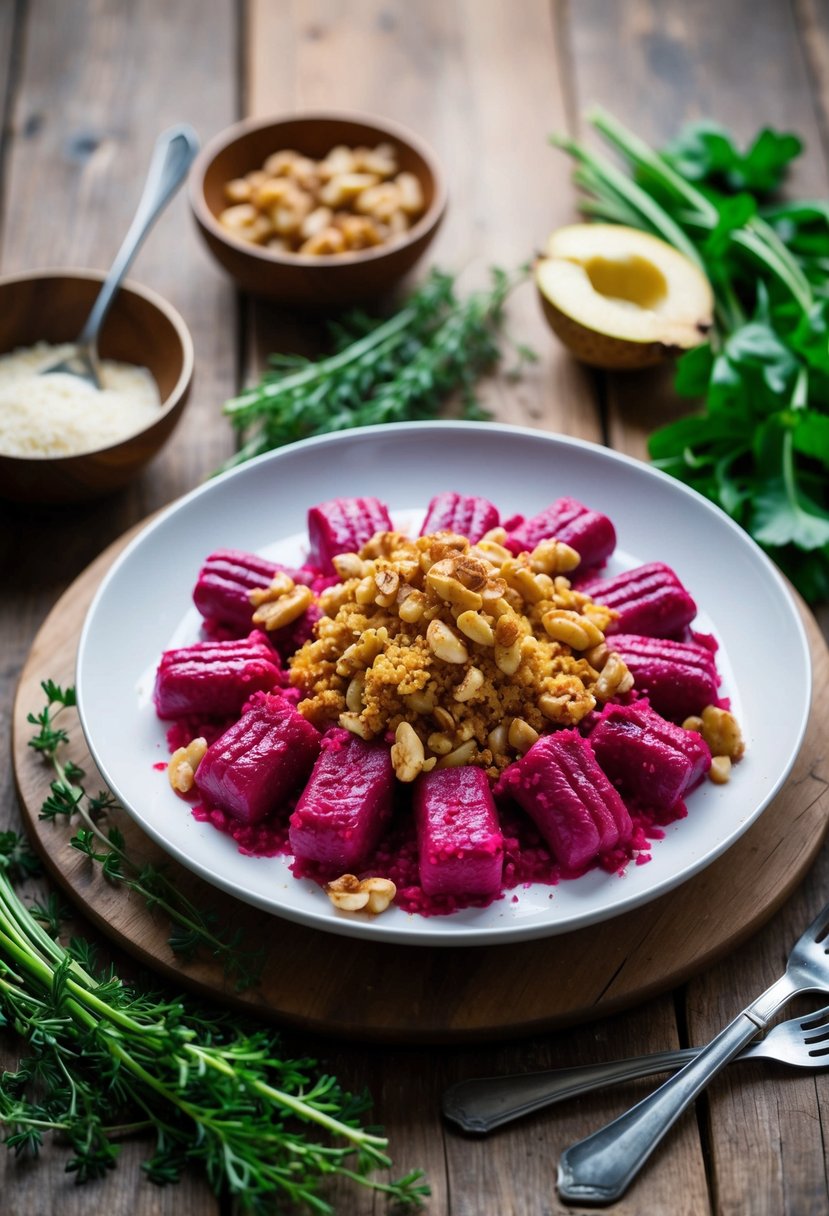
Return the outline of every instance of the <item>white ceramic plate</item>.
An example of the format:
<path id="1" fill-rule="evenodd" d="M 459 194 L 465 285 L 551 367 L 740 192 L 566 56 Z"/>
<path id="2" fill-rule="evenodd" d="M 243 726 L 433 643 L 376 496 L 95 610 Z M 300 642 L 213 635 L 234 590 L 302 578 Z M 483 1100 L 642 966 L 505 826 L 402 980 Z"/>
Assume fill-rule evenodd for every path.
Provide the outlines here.
<path id="1" fill-rule="evenodd" d="M 174 857 L 220 889 L 285 918 L 348 936 L 426 945 L 475 945 L 554 935 L 613 917 L 676 887 L 722 854 L 760 814 L 783 784 L 801 745 L 810 702 L 810 659 L 801 619 L 783 581 L 759 548 L 719 510 L 689 489 L 644 464 L 591 444 L 519 428 L 467 423 L 420 423 L 366 429 L 312 440 L 266 455 L 198 488 L 152 522 L 124 551 L 103 581 L 88 612 L 78 649 L 77 690 L 81 720 L 90 750 L 109 786 L 142 827 Z M 689 814 L 653 845 L 652 860 L 619 876 L 596 871 L 574 881 L 520 888 L 488 907 L 425 918 L 392 908 L 378 918 L 337 912 L 318 885 L 294 879 L 284 858 L 254 858 L 240 854 L 232 840 L 194 817 L 154 766 L 166 758 L 165 729 L 150 703 L 155 667 L 163 649 L 197 639 L 200 621 L 190 597 L 202 560 L 214 549 L 233 546 L 294 563 L 301 556 L 307 507 L 335 496 L 375 495 L 388 504 L 397 522 L 413 524 L 433 494 L 448 489 L 488 496 L 506 516 L 521 511 L 529 516 L 565 494 L 609 515 L 617 528 L 618 548 L 608 572 L 659 558 L 671 564 L 701 607 L 696 625 L 717 634 L 724 689 L 742 726 L 748 751 L 726 786 L 706 783 L 689 797 Z"/>

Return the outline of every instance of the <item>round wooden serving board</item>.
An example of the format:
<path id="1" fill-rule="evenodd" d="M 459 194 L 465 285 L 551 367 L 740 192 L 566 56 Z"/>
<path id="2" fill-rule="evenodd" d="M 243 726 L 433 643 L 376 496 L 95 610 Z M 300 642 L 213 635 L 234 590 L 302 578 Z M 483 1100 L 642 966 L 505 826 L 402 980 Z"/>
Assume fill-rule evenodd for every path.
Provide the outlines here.
<path id="1" fill-rule="evenodd" d="M 313 930 L 264 913 L 211 887 L 166 856 L 122 810 L 115 813 L 131 856 L 166 865 L 179 887 L 202 909 L 214 909 L 225 928 L 241 928 L 244 943 L 267 945 L 267 960 L 259 986 L 237 994 L 214 961 L 180 962 L 167 944 L 171 924 L 163 914 L 149 911 L 141 897 L 109 884 L 94 865 L 68 844 L 74 825 L 41 820 L 38 813 L 49 788 L 50 772 L 27 743 L 33 731 L 26 716 L 43 708 L 42 679 L 73 685 L 77 639 L 88 607 L 101 578 L 136 529 L 107 549 L 67 590 L 40 629 L 23 670 L 14 707 L 13 759 L 25 823 L 51 874 L 102 931 L 173 983 L 303 1029 L 376 1040 L 419 1042 L 515 1036 L 597 1018 L 671 988 L 736 948 L 773 914 L 806 873 L 821 845 L 829 811 L 829 785 L 817 775 L 829 747 L 829 652 L 810 614 L 802 609 L 813 658 L 815 688 L 809 726 L 800 755 L 783 790 L 745 835 L 715 863 L 674 891 L 641 908 L 591 928 L 529 942 L 492 947 L 432 948 L 370 943 Z M 75 716 L 68 753 L 86 772 L 89 791 L 102 788 Z M 769 687 L 769 713 L 780 712 Z"/>

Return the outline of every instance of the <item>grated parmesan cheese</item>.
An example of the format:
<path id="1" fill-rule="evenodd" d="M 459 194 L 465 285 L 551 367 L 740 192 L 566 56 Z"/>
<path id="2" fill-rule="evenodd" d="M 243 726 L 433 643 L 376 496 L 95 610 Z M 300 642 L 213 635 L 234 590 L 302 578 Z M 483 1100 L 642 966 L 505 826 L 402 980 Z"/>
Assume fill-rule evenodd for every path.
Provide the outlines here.
<path id="1" fill-rule="evenodd" d="M 39 370 L 72 354 L 72 344 L 51 345 L 44 342 L 0 356 L 0 454 L 33 458 L 77 455 L 115 444 L 150 425 L 158 414 L 160 402 L 156 383 L 146 368 L 110 360 L 101 360 L 101 391 L 78 377 L 64 373 L 41 376 Z"/>

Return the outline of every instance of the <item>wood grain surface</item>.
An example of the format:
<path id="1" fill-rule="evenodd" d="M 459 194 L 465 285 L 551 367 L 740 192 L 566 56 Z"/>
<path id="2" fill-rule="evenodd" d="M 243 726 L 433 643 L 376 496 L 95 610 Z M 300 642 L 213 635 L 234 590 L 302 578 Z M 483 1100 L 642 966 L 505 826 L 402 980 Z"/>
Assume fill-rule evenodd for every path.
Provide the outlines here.
<path id="1" fill-rule="evenodd" d="M 53 877 L 93 921 L 145 965 L 206 995 L 305 1029 L 377 1041 L 440 1042 L 504 1038 L 596 1019 L 673 987 L 734 950 L 771 915 L 801 881 L 821 845 L 829 817 L 829 790 L 811 774 L 824 758 L 829 727 L 829 652 L 810 614 L 803 612 L 813 657 L 814 693 L 807 735 L 788 782 L 754 826 L 713 865 L 672 892 L 632 912 L 575 933 L 487 948 L 438 949 L 384 944 L 337 936 L 271 917 L 210 887 L 163 854 L 125 813 L 115 812 L 114 821 L 125 837 L 130 856 L 142 863 L 165 866 L 175 885 L 199 906 L 212 909 L 221 925 L 242 929 L 243 941 L 273 940 L 259 985 L 237 994 L 219 964 L 208 958 L 191 965 L 178 960 L 167 943 L 171 927 L 164 916 L 105 880 L 99 869 L 69 844 L 77 824 L 39 818 L 53 772 L 28 745 L 31 716 L 40 710 L 46 669 L 61 686 L 74 685 L 77 643 L 89 603 L 108 568 L 135 533 L 133 529 L 107 549 L 63 594 L 34 640 L 18 686 L 13 725 L 13 762 L 25 825 Z M 76 721 L 70 726 L 71 758 L 87 775 L 87 789 L 103 787 Z M 740 798 L 739 768 L 732 781 L 731 796 Z"/>
<path id="2" fill-rule="evenodd" d="M 489 264 L 512 266 L 529 258 L 551 229 L 575 215 L 568 163 L 545 142 L 551 130 L 584 131 L 583 111 L 598 100 L 644 136 L 663 140 L 685 120 L 707 115 L 734 126 L 742 139 L 767 122 L 801 131 L 808 141 L 792 187 L 824 198 L 829 187 L 829 9 L 823 0 L 453 0 L 176 0 L 9 0 L 0 7 L 0 272 L 59 265 L 106 267 L 130 221 L 154 139 L 163 125 L 189 120 L 205 140 L 239 116 L 323 106 L 373 110 L 411 126 L 436 149 L 449 175 L 450 210 L 429 260 L 462 272 L 464 285 L 482 282 Z M 646 1092 L 647 1081 L 556 1108 L 478 1142 L 441 1125 L 438 1102 L 442 1087 L 464 1076 L 567 1065 L 706 1040 L 780 971 L 790 945 L 829 895 L 829 857 L 824 846 L 799 887 L 765 926 L 732 954 L 671 991 L 615 1015 L 520 1041 L 424 1048 L 388 1045 L 381 1049 L 310 1033 L 287 1032 L 285 1048 L 320 1058 L 348 1087 L 369 1089 L 388 1133 L 397 1173 L 422 1166 L 432 1187 L 428 1216 L 561 1216 L 553 1181 L 558 1153 Z M 133 487 L 98 504 L 67 510 L 0 508 L 0 673 L 0 727 L 10 737 L 15 688 L 32 644 L 64 590 L 126 529 L 197 484 L 234 449 L 220 403 L 259 372 L 268 351 L 316 351 L 323 335 L 294 316 L 238 298 L 198 241 L 182 195 L 158 224 L 136 262 L 132 277 L 166 296 L 182 312 L 195 338 L 197 377 L 177 436 Z M 724 1074 L 674 1130 L 625 1198 L 613 1207 L 614 1216 L 814 1216 L 829 1213 L 826 1161 L 827 1078 L 745 1063 Z M 642 457 L 651 426 L 677 410 L 667 373 L 615 378 L 582 370 L 568 359 L 545 331 L 531 288 L 520 288 L 509 305 L 510 331 L 538 352 L 538 361 L 518 384 L 496 376 L 483 394 L 497 418 L 593 439 Z M 0 1155 L 3 1215 L 230 1216 L 235 1206 L 194 1177 L 167 1191 L 152 1187 L 139 1173 L 144 1145 L 127 1142 L 117 1171 L 89 1188 L 78 1188 L 64 1171 L 66 1150 L 48 1146 L 38 1164 Z M 344 1183 L 328 1193 L 337 1213 L 380 1216 L 386 1204 Z M 1 827 L 20 827 L 21 818 L 9 764 L 0 767 Z M 799 796 L 809 802 L 829 785 L 825 753 L 805 778 Z M 108 938 L 78 914 L 70 926 L 107 946 Z M 0 1036 L 0 1068 L 15 1063 L 18 1043 Z M 114 947 L 115 964 L 130 973 L 134 959 Z M 26 892 L 41 900 L 51 887 L 39 882 Z M 829 609 L 817 608 L 824 634 L 829 633 Z"/>

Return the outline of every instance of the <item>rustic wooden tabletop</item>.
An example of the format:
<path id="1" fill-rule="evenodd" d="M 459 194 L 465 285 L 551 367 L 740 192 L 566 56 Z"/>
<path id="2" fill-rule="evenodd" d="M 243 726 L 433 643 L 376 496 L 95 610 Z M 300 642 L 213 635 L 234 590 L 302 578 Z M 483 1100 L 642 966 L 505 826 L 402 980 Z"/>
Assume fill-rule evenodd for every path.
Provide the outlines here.
<path id="1" fill-rule="evenodd" d="M 513 267 L 528 258 L 551 229 L 575 215 L 568 163 L 546 141 L 550 131 L 580 131 L 585 106 L 600 101 L 649 140 L 663 141 L 685 120 L 714 115 L 745 139 L 763 124 L 801 132 L 807 149 L 793 169 L 791 188 L 803 196 L 825 196 L 829 185 L 829 6 L 818 0 L 419 0 L 7 0 L 0 7 L 0 272 L 64 266 L 105 268 L 131 218 L 156 133 L 174 122 L 189 121 L 204 140 L 240 117 L 323 107 L 377 112 L 416 129 L 433 145 L 448 173 L 451 206 L 429 260 L 462 272 L 466 283 L 481 283 L 490 263 Z M 399 1173 L 421 1166 L 433 1190 L 426 1209 L 435 1216 L 533 1216 L 567 1211 L 555 1193 L 555 1166 L 560 1150 L 624 1109 L 644 1089 L 634 1086 L 564 1105 L 479 1142 L 443 1125 L 437 1100 L 447 1081 L 471 1074 L 557 1066 L 705 1041 L 775 977 L 794 938 L 829 896 L 829 856 L 823 852 L 799 889 L 738 955 L 624 1014 L 527 1041 L 435 1049 L 366 1047 L 306 1036 L 297 1043 L 352 1087 L 369 1086 Z M 17 675 L 47 611 L 87 565 L 130 526 L 194 486 L 233 451 L 233 438 L 220 404 L 256 375 L 268 350 L 301 349 L 315 338 L 308 323 L 238 296 L 199 241 L 182 194 L 163 217 L 135 263 L 132 277 L 165 296 L 181 311 L 195 338 L 196 374 L 192 400 L 172 441 L 135 485 L 103 502 L 62 508 L 0 506 L 2 730 L 8 736 Z M 829 1211 L 826 1159 L 828 1080 L 751 1063 L 720 1077 L 677 1128 L 614 1212 L 695 1216 L 708 1212 L 804 1216 Z M 644 459 L 647 432 L 675 406 L 668 374 L 596 375 L 577 366 L 554 344 L 529 287 L 511 302 L 510 329 L 541 356 L 518 384 L 496 378 L 483 393 L 497 419 L 597 441 Z M 0 1154 L 3 1211 L 9 1216 L 106 1212 L 108 1216 L 217 1215 L 236 1210 L 195 1177 L 160 1191 L 140 1173 L 143 1145 L 126 1143 L 114 1174 L 86 1188 L 74 1187 L 63 1150 L 49 1147 L 35 1164 Z M 382 1200 L 344 1186 L 329 1195 L 337 1211 L 351 1216 L 384 1210 Z M 10 765 L 0 769 L 0 827 L 15 827 L 19 816 Z M 9 1068 L 17 1056 L 11 1036 L 2 1036 L 0 1062 Z M 824 786 L 829 779 L 825 752 L 813 775 Z"/>

